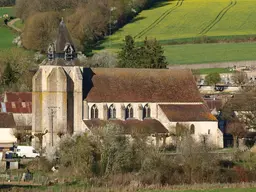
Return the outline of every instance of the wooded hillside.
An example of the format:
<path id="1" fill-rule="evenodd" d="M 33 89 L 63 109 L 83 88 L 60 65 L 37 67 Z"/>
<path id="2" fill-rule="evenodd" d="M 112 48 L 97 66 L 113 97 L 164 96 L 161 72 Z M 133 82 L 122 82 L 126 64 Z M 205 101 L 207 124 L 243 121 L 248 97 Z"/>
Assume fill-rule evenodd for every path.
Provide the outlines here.
<path id="1" fill-rule="evenodd" d="M 23 45 L 29 49 L 44 51 L 54 35 L 58 22 L 63 17 L 79 50 L 84 50 L 91 47 L 99 40 L 106 36 L 111 34 L 128 22 L 142 10 L 152 5 L 156 0 L 101 0 L 99 1 L 91 0 L 27 0 L 16 0 L 16 16 L 25 21 L 25 26 L 23 36 Z"/>

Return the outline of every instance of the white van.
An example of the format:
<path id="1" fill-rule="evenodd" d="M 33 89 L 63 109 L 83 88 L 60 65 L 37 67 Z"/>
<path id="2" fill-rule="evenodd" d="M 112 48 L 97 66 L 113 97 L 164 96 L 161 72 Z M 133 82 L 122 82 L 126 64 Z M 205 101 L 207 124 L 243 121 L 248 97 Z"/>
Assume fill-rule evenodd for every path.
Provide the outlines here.
<path id="1" fill-rule="evenodd" d="M 17 146 L 17 148 L 16 153 L 17 153 L 19 157 L 28 158 L 33 158 L 40 157 L 40 154 L 31 146 Z"/>

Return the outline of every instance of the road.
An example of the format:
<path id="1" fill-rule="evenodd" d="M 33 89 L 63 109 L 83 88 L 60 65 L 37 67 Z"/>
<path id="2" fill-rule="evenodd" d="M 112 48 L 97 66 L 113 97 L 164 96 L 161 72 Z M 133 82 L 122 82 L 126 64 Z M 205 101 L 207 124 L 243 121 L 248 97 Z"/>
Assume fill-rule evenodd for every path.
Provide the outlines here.
<path id="1" fill-rule="evenodd" d="M 168 65 L 168 68 L 171 69 L 188 69 L 186 68 L 193 69 L 198 69 L 215 68 L 222 68 L 235 67 L 233 66 L 240 67 L 246 66 L 250 67 L 255 66 L 256 68 L 256 61 L 239 61 L 235 62 L 236 61 L 232 62 L 226 62 L 212 63 L 194 64 L 175 65 Z"/>

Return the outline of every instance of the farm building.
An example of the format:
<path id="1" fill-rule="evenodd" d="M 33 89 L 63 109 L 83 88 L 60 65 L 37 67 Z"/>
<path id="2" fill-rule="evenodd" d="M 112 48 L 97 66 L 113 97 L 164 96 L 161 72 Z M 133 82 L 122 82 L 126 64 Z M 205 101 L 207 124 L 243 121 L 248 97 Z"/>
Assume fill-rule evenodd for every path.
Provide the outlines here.
<path id="1" fill-rule="evenodd" d="M 1 102 L 0 103 L 1 107 L 0 112 L 7 113 L 12 113 L 15 121 L 16 126 L 21 128 L 23 127 L 27 127 L 27 129 L 32 129 L 32 92 L 5 92 L 2 97 L 3 98 Z"/>

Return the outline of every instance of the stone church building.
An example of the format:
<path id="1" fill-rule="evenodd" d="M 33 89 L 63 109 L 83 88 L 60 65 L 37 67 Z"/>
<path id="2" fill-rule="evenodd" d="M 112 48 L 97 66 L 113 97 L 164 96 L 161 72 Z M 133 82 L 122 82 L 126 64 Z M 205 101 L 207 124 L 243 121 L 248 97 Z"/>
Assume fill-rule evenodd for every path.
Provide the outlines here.
<path id="1" fill-rule="evenodd" d="M 221 132 L 218 128 L 218 122 L 204 102 L 198 90 L 192 74 L 190 70 L 148 69 L 102 68 L 86 68 L 81 66 L 77 57 L 76 51 L 63 20 L 59 25 L 59 29 L 56 41 L 49 46 L 48 53 L 48 59 L 42 63 L 33 78 L 32 111 L 32 134 L 43 134 L 43 147 L 52 147 L 58 142 L 63 134 L 79 134 L 83 132 L 91 132 L 98 127 L 103 126 L 109 122 L 116 124 L 123 128 L 126 134 L 132 135 L 137 133 L 146 134 L 154 139 L 157 145 L 168 144 L 173 141 L 171 137 L 177 124 L 186 124 L 190 130 L 190 132 L 196 140 L 200 140 L 202 135 L 206 135 L 209 142 L 218 147 L 223 147 L 223 137 Z M 38 140 L 36 136 L 32 145 L 37 146 Z"/>

